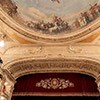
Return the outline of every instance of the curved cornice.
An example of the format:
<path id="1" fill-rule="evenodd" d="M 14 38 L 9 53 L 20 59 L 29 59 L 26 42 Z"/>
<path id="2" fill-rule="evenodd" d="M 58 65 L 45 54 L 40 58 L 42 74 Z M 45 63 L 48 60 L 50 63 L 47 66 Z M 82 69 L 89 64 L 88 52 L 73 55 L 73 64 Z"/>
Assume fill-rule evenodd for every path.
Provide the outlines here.
<path id="1" fill-rule="evenodd" d="M 79 58 L 81 59 L 56 59 L 58 58 L 54 59 L 39 59 L 37 60 L 33 58 L 24 58 L 22 59 L 18 59 L 8 63 L 3 66 L 3 68 L 8 70 L 9 72 L 15 79 L 22 76 L 27 74 L 42 73 L 49 73 L 47 72 L 51 73 L 50 72 L 58 73 L 59 71 L 59 73 L 66 72 L 64 73 L 70 72 L 77 73 L 81 73 L 89 75 L 95 78 L 97 78 L 97 77 L 100 73 L 100 64 L 91 60 L 83 59 Z"/>
<path id="2" fill-rule="evenodd" d="M 92 33 L 93 35 L 93 31 L 98 30 L 96 29 L 100 28 L 100 18 L 97 19 L 85 27 L 77 31 L 72 33 L 68 33 L 65 35 L 46 35 L 45 33 L 45 35 L 41 33 L 41 34 L 34 31 L 25 27 L 24 26 L 19 24 L 7 14 L 0 8 L 0 19 L 2 24 L 3 22 L 3 27 L 1 28 L 6 27 L 7 27 L 7 32 L 11 38 L 12 36 L 12 32 L 14 36 L 13 35 L 13 39 L 14 37 L 15 36 L 23 39 L 24 40 L 31 42 L 40 43 L 47 43 L 52 44 L 56 43 L 58 44 L 67 43 L 75 41 L 78 41 L 91 35 Z M 5 30 L 6 30 L 6 28 L 2 29 Z"/>

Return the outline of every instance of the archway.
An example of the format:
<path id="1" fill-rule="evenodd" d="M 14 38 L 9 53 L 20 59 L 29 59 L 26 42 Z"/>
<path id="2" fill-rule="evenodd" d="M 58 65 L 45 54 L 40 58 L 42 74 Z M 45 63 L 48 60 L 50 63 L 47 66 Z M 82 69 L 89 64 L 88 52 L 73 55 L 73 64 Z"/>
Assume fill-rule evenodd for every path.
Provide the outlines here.
<path id="1" fill-rule="evenodd" d="M 100 70 L 99 68 L 100 64 L 94 61 L 86 59 L 40 59 L 36 60 L 32 58 L 22 58 L 24 59 L 19 59 L 15 61 L 10 62 L 4 65 L 4 68 L 7 69 L 14 78 L 14 79 L 18 80 L 19 79 L 23 76 L 23 77 L 25 76 L 26 78 L 26 74 L 28 76 L 33 75 L 33 76 L 37 75 L 38 76 L 32 79 L 36 80 L 34 79 L 41 79 L 36 82 L 39 83 L 37 82 L 41 82 L 38 84 L 42 84 L 41 81 L 44 81 L 49 80 L 50 85 L 51 83 L 55 85 L 53 87 L 53 91 L 50 91 L 52 93 L 46 95 L 47 91 L 44 91 L 45 96 L 50 96 L 48 97 L 54 96 L 64 96 L 71 97 L 69 96 L 80 97 L 78 96 L 85 97 L 89 96 L 91 97 L 95 96 L 98 100 L 99 94 L 97 88 L 99 89 L 100 78 L 99 76 Z M 24 89 L 23 92 L 22 90 L 20 95 L 17 90 L 15 94 L 14 92 L 13 94 L 13 96 L 17 96 L 18 99 L 18 96 L 30 96 L 30 100 L 34 95 L 34 97 L 39 96 L 43 96 L 43 91 L 37 91 L 38 93 L 37 95 L 36 91 L 28 91 L 31 93 L 27 94 L 23 94 Z M 65 91 L 65 94 L 63 90 L 62 89 L 63 93 L 62 95 L 61 94 L 60 92 L 55 95 L 57 93 L 52 92 L 55 90 L 57 86 L 59 89 L 56 90 L 62 91 L 61 90 L 62 88 L 67 89 L 66 86 L 69 87 L 72 89 L 71 90 L 69 91 Z M 17 86 L 22 86 L 26 87 L 23 83 L 31 83 L 31 82 L 35 83 L 34 87 L 35 86 L 36 88 L 36 84 L 37 83 L 33 81 L 21 81 L 23 82 Z M 44 85 L 45 86 L 40 85 L 37 90 L 42 90 L 39 88 L 47 87 Z M 76 79 L 75 81 L 76 83 L 72 80 L 70 82 L 70 77 L 71 75 L 72 79 Z M 28 86 L 29 87 L 25 90 L 28 90 L 30 85 L 30 90 L 32 86 L 32 85 L 27 84 Z M 81 84 L 79 88 L 80 89 L 79 91 L 77 90 L 79 85 L 78 83 L 82 83 Z M 64 81 L 63 85 L 60 80 L 62 80 Z M 41 78 L 42 75 L 47 76 Z M 85 75 L 85 79 L 84 76 L 81 77 L 80 75 Z M 88 89 L 88 91 L 84 91 L 84 89 Z M 83 84 L 86 84 L 86 88 L 84 88 L 85 85 Z M 66 75 L 68 75 L 69 76 L 65 78 Z M 50 86 L 46 88 L 51 88 Z M 93 91 L 94 87 L 96 87 L 95 90 L 94 89 Z M 96 79 L 97 85 L 95 82 Z M 88 86 L 87 83 L 87 82 L 89 82 Z M 73 95 L 73 90 L 74 90 L 74 94 Z M 59 83 L 61 86 L 59 87 Z M 74 87 L 74 83 L 75 85 L 76 84 L 75 87 Z M 72 88 L 76 88 L 77 89 L 73 89 Z M 51 89 L 47 89 L 48 91 Z M 40 98 L 36 98 L 34 99 L 38 99 Z M 90 79 L 93 78 L 93 80 Z M 78 74 L 79 76 L 76 75 Z M 91 80 L 90 82 L 88 81 Z M 88 78 L 89 76 L 89 80 Z M 23 79 L 25 78 L 21 78 Z M 31 79 L 30 77 L 29 79 Z M 70 85 L 71 83 L 71 87 Z M 48 76 L 50 77 L 47 77 Z M 81 80 L 82 79 L 84 80 Z"/>

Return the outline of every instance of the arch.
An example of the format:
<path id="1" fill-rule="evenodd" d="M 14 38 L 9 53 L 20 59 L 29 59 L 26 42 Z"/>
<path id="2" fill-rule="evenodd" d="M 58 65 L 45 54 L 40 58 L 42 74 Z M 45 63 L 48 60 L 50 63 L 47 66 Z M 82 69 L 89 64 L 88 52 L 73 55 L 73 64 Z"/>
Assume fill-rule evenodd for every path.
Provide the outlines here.
<path id="1" fill-rule="evenodd" d="M 51 73 L 49 72 L 55 73 L 59 73 L 57 72 L 62 73 L 64 72 L 69 73 L 67 72 L 80 73 L 84 74 L 94 77 L 96 79 L 100 73 L 100 65 L 99 63 L 89 59 L 82 59 L 81 56 L 79 60 L 79 58 L 77 59 L 73 58 L 75 59 L 70 58 L 72 59 L 54 58 L 56 59 L 52 58 L 54 59 L 41 59 L 27 58 L 23 58 L 19 59 L 9 62 L 2 66 L 5 69 L 10 72 L 10 73 L 16 80 L 19 76 L 20 77 L 24 75 L 36 73 Z"/>

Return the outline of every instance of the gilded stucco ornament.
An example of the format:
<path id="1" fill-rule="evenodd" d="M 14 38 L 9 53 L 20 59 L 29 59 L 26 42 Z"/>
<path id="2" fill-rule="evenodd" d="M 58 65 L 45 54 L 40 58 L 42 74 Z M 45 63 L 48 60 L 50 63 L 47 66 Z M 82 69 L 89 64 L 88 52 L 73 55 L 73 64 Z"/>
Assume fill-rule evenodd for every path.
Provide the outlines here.
<path id="1" fill-rule="evenodd" d="M 57 78 L 48 78 L 50 79 L 41 80 L 41 81 L 36 83 L 36 87 L 41 87 L 45 89 L 64 89 L 70 87 L 74 87 L 74 84 L 68 80 Z"/>

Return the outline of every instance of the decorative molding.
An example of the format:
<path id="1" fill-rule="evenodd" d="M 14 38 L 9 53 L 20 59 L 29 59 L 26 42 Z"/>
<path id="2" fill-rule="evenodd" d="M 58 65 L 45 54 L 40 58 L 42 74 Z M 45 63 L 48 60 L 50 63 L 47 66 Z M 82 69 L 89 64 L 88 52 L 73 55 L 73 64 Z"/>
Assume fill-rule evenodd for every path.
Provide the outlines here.
<path id="1" fill-rule="evenodd" d="M 15 77 L 13 78 L 17 78 L 24 75 L 32 73 L 38 73 L 43 72 L 41 73 L 56 72 L 75 72 L 82 73 L 90 75 L 95 78 L 99 75 L 100 71 L 100 64 L 96 62 L 90 60 L 80 59 L 82 58 L 78 59 L 35 59 L 37 60 L 29 58 L 27 60 L 23 59 L 21 59 L 17 61 L 13 62 L 7 65 L 3 66 L 5 68 Z"/>
<path id="2" fill-rule="evenodd" d="M 27 51 L 31 54 L 36 54 L 41 52 L 43 48 L 42 47 L 41 45 L 39 48 L 38 46 L 36 50 L 33 50 L 31 49 Z"/>
<path id="3" fill-rule="evenodd" d="M 1 74 L 0 81 L 0 95 L 6 98 L 4 99 L 6 100 L 10 100 L 10 99 L 12 95 L 13 90 L 12 90 L 14 86 L 15 83 L 11 80 L 10 79 L 8 75 L 5 71 L 5 69 L 0 68 L 0 76 Z"/>
<path id="4" fill-rule="evenodd" d="M 82 48 L 77 48 L 79 49 L 74 48 L 74 46 L 70 45 L 69 46 L 67 49 L 69 53 L 75 53 L 73 54 L 81 53 L 83 51 Z"/>
<path id="5" fill-rule="evenodd" d="M 40 59 L 60 59 L 58 58 L 65 59 L 84 59 L 91 60 L 95 62 L 100 62 L 100 56 L 99 58 L 100 50 L 100 46 L 98 45 L 93 45 L 87 44 L 89 45 L 80 44 L 68 45 L 66 46 L 62 45 L 62 46 L 60 45 L 54 46 L 34 45 L 30 45 L 24 44 L 26 45 L 20 45 L 12 43 L 8 43 L 5 45 L 7 46 L 2 49 L 0 49 L 0 54 L 3 59 L 4 63 L 4 66 L 9 63 L 9 64 L 14 62 L 15 64 L 18 60 L 19 61 L 23 59 L 24 60 L 35 59 L 39 60 Z"/>
<path id="6" fill-rule="evenodd" d="M 96 81 L 98 88 L 99 93 L 100 91 L 100 73 L 96 79 Z"/>
<path id="7" fill-rule="evenodd" d="M 16 83 L 16 81 L 12 75 L 10 74 L 8 70 L 4 69 L 4 73 L 5 73 L 7 78 L 14 84 Z"/>
<path id="8" fill-rule="evenodd" d="M 36 87 L 41 87 L 47 89 L 64 89 L 70 87 L 74 87 L 74 84 L 68 80 L 57 78 L 48 78 L 50 79 L 41 80 L 41 81 L 36 83 Z"/>

